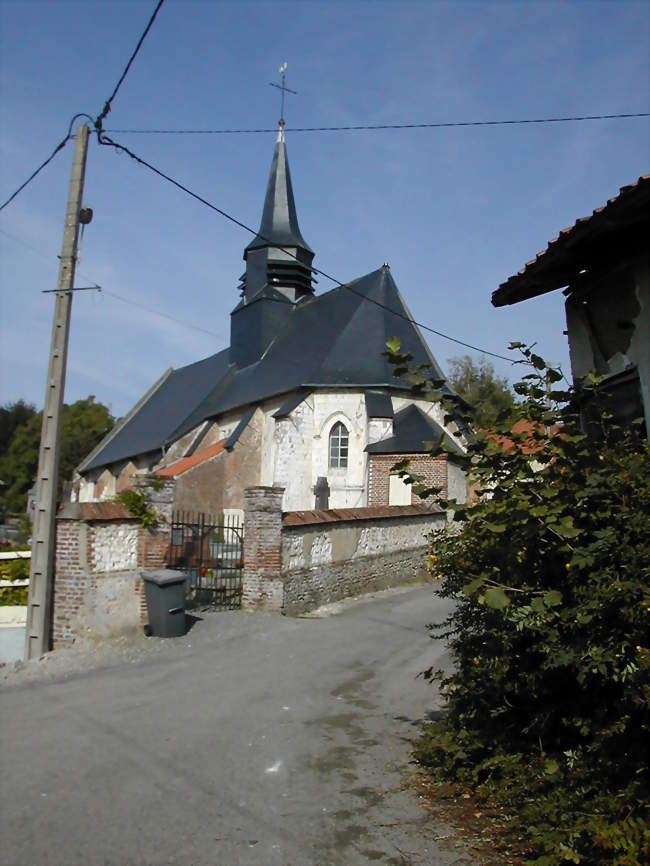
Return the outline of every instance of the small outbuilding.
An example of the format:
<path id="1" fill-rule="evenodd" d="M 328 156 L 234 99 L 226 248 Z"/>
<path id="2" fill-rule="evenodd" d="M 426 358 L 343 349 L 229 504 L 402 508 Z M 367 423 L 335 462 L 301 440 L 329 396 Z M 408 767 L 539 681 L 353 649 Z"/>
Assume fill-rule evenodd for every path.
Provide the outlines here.
<path id="1" fill-rule="evenodd" d="M 565 309 L 572 371 L 575 387 L 584 387 L 589 373 L 594 370 L 601 377 L 599 405 L 603 406 L 623 425 L 639 417 L 645 418 L 646 432 L 650 427 L 650 175 L 645 175 L 632 184 L 622 187 L 618 194 L 588 216 L 578 219 L 573 226 L 564 229 L 531 261 L 520 271 L 501 284 L 491 297 L 495 307 L 513 304 L 561 288 L 566 298 Z"/>

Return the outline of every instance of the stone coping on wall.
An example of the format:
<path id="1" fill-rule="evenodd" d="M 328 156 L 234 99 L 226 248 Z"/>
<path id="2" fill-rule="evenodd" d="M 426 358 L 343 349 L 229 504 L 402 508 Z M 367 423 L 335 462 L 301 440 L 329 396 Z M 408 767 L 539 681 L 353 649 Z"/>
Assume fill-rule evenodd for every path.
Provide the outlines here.
<path id="1" fill-rule="evenodd" d="M 438 505 L 403 505 L 401 506 L 380 506 L 357 508 L 342 508 L 322 510 L 283 512 L 282 523 L 284 528 L 323 524 L 386 519 L 398 519 L 410 517 L 424 516 L 445 513 Z"/>
<path id="2" fill-rule="evenodd" d="M 102 502 L 67 502 L 62 504 L 57 514 L 57 520 L 107 521 L 122 520 L 138 521 L 138 519 L 121 502 L 106 501 Z"/>

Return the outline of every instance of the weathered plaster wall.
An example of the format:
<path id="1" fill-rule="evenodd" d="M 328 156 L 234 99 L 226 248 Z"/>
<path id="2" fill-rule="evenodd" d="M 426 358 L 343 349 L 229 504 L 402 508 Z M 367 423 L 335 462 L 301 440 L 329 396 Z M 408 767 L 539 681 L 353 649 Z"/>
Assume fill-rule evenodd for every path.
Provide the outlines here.
<path id="1" fill-rule="evenodd" d="M 329 508 L 359 507 L 364 506 L 367 500 L 366 481 L 366 455 L 364 450 L 367 444 L 367 417 L 363 392 L 320 391 L 314 395 L 314 432 L 312 454 L 312 487 L 319 476 L 327 477 L 330 490 Z M 329 466 L 329 439 L 330 431 L 337 422 L 341 422 L 347 428 L 349 436 L 348 467 L 337 469 Z"/>
<path id="2" fill-rule="evenodd" d="M 273 430 L 269 443 L 271 451 L 269 455 L 273 468 L 273 486 L 284 487 L 283 510 L 290 510 L 313 505 L 314 497 L 312 488 L 316 480 L 313 476 L 312 465 L 312 445 L 314 433 L 314 395 L 310 395 L 285 418 L 275 420 L 272 416 L 275 410 L 272 406 L 266 416 L 268 426 Z"/>
<path id="3" fill-rule="evenodd" d="M 566 301 L 566 314 L 572 372 L 574 380 L 580 380 L 593 370 L 605 375 L 620 373 L 629 367 L 636 366 L 638 371 L 647 427 L 650 427 L 650 308 L 650 267 L 646 257 L 606 271 L 596 272 L 586 277 L 584 301 L 571 294 Z"/>
<path id="4" fill-rule="evenodd" d="M 133 486 L 137 478 L 146 475 L 157 462 L 157 454 L 141 455 L 140 456 L 91 471 L 85 475 L 75 478 L 71 492 L 71 502 L 93 502 L 111 499 L 124 490 Z"/>
<path id="5" fill-rule="evenodd" d="M 176 487 L 174 507 L 180 510 L 221 514 L 224 510 L 235 509 L 242 510 L 244 489 L 259 483 L 261 464 L 261 447 L 263 418 L 262 413 L 258 411 L 231 451 L 223 451 L 211 458 L 176 477 Z"/>
<path id="6" fill-rule="evenodd" d="M 368 420 L 367 444 L 371 444 L 393 436 L 393 419 L 378 419 L 372 418 Z"/>
<path id="7" fill-rule="evenodd" d="M 468 488 L 466 475 L 463 469 L 452 459 L 448 459 L 447 466 L 447 493 L 448 499 L 453 499 L 459 503 L 466 503 L 468 500 Z"/>

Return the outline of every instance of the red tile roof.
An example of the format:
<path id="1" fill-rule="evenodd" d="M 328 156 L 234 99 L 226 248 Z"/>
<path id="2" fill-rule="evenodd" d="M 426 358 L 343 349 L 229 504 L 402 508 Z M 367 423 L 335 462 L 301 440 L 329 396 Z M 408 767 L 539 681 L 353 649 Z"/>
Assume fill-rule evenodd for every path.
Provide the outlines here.
<path id="1" fill-rule="evenodd" d="M 543 448 L 544 444 L 538 437 L 547 431 L 543 424 L 520 418 L 512 427 L 513 438 L 506 434 L 487 433 L 487 438 L 498 443 L 505 454 L 509 453 L 516 449 L 524 455 L 533 455 Z M 550 427 L 550 437 L 554 436 L 561 428 L 557 424 Z"/>
<path id="2" fill-rule="evenodd" d="M 493 306 L 501 306 L 518 302 L 566 286 L 577 270 L 587 266 L 589 257 L 593 250 L 601 253 L 603 242 L 616 231 L 640 231 L 642 237 L 650 216 L 650 175 L 643 175 L 634 183 L 625 186 L 603 206 L 595 209 L 591 215 L 580 218 L 571 226 L 562 229 L 556 237 L 548 242 L 546 249 L 541 251 L 516 274 L 508 278 L 492 295 Z"/>
<path id="3" fill-rule="evenodd" d="M 224 450 L 226 438 L 212 445 L 187 457 L 181 459 L 155 473 L 158 477 L 176 477 L 182 474 L 219 454 Z"/>
<path id="4" fill-rule="evenodd" d="M 344 508 L 321 510 L 287 512 L 283 514 L 283 526 L 288 527 L 302 526 L 318 524 L 389 518 L 401 518 L 415 516 L 439 514 L 443 513 L 441 507 L 428 505 L 405 505 L 403 506 L 385 506 L 354 508 Z"/>

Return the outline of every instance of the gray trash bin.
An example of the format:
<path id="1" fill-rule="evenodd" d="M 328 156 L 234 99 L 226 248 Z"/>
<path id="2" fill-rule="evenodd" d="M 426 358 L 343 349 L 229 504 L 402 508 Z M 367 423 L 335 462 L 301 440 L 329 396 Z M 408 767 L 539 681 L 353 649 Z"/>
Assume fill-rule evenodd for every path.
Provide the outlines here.
<path id="1" fill-rule="evenodd" d="M 185 596 L 186 576 L 184 572 L 166 569 L 144 572 L 142 576 L 145 583 L 145 593 L 150 626 L 152 634 L 159 637 L 178 637 L 186 634 Z"/>

